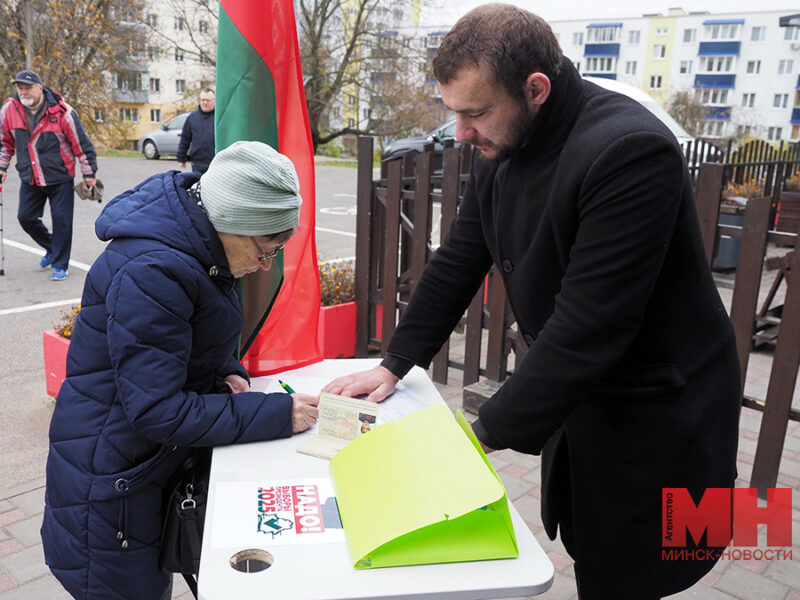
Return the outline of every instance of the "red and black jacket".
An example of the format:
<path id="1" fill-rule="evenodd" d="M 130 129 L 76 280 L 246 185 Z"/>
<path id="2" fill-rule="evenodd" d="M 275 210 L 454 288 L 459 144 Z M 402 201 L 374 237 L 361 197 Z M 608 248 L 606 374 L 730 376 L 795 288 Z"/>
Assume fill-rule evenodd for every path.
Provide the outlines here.
<path id="1" fill-rule="evenodd" d="M 62 97 L 45 86 L 43 92 L 45 100 L 44 113 L 31 134 L 28 128 L 28 115 L 17 94 L 5 101 L 0 109 L 0 172 L 6 172 L 13 155 L 17 152 L 17 169 L 23 182 L 41 187 L 73 180 L 77 163 L 80 167 L 80 172 L 84 178 L 93 177 L 97 169 L 96 153 L 92 143 L 88 137 L 75 110 L 64 101 Z"/>

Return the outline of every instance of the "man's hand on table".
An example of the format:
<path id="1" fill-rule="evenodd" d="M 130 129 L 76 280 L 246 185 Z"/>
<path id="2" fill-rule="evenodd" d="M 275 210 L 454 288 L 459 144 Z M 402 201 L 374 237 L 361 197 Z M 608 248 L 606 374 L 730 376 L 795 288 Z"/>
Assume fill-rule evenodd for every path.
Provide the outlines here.
<path id="1" fill-rule="evenodd" d="M 318 409 L 319 399 L 318 397 L 297 393 L 291 394 L 293 402 L 292 407 L 292 430 L 294 434 L 305 431 L 314 425 L 317 421 L 319 412 Z"/>
<path id="2" fill-rule="evenodd" d="M 322 392 L 351 397 L 366 396 L 366 400 L 374 402 L 380 402 L 393 393 L 399 378 L 383 366 L 377 366 L 371 369 L 340 377 L 332 381 L 322 388 Z"/>
<path id="3" fill-rule="evenodd" d="M 232 393 L 240 393 L 247 392 L 251 390 L 249 383 L 246 379 L 237 374 L 231 374 L 226 376 L 224 380 L 228 387 Z"/>

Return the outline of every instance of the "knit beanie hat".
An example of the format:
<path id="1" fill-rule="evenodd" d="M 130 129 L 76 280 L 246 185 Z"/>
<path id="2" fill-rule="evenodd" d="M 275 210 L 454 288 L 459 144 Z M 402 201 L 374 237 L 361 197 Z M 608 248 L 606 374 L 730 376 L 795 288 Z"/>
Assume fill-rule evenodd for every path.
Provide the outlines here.
<path id="1" fill-rule="evenodd" d="M 209 219 L 217 232 L 248 236 L 264 236 L 274 234 L 296 227 L 299 221 L 299 211 L 302 200 L 299 194 L 299 181 L 291 160 L 266 144 L 253 141 L 238 141 L 217 154 L 200 180 L 202 203 L 208 214 Z"/>

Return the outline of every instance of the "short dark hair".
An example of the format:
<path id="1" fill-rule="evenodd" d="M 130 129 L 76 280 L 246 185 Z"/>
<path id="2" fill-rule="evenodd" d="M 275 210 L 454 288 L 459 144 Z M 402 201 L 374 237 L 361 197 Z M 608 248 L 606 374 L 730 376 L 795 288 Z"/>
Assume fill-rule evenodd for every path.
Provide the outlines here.
<path id="1" fill-rule="evenodd" d="M 521 98 L 523 94 L 523 84 L 531 72 L 542 72 L 552 80 L 560 73 L 562 52 L 557 39 L 549 25 L 540 17 L 526 10 L 508 4 L 487 4 L 478 7 L 464 15 L 445 36 L 433 62 L 434 75 L 439 82 L 448 84 L 462 68 L 484 64 L 489 67 L 497 82 L 505 88 L 513 98 Z"/>
<path id="2" fill-rule="evenodd" d="M 206 86 L 202 88 L 201 93 L 207 93 L 209 92 L 215 95 L 215 91 L 213 87 L 209 86 Z"/>

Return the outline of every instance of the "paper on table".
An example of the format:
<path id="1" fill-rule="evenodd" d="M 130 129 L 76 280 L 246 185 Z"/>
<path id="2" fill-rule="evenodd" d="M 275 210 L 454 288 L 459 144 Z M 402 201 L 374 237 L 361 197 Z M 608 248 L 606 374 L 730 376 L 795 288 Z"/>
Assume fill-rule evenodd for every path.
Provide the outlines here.
<path id="1" fill-rule="evenodd" d="M 351 398 L 325 393 L 320 393 L 319 418 L 317 426 L 318 434 L 310 436 L 297 448 L 298 452 L 322 458 L 330 459 L 349 442 L 369 431 L 376 425 L 379 409 L 377 404 L 369 401 Z"/>

